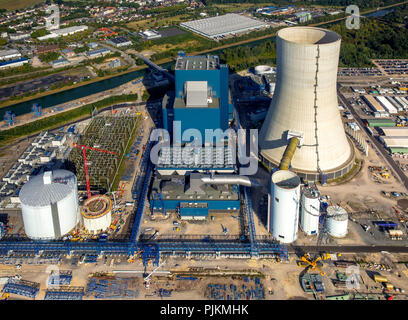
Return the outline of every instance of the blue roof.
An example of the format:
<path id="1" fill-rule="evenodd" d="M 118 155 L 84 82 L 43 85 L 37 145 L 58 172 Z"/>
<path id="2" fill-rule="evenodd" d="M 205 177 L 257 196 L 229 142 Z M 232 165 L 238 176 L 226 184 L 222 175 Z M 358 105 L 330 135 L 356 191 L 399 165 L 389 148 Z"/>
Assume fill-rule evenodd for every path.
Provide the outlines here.
<path id="1" fill-rule="evenodd" d="M 28 60 L 27 58 L 23 58 L 19 59 L 10 61 L 1 62 L 0 65 L 1 66 L 9 65 L 12 64 L 25 61 L 29 61 Z"/>

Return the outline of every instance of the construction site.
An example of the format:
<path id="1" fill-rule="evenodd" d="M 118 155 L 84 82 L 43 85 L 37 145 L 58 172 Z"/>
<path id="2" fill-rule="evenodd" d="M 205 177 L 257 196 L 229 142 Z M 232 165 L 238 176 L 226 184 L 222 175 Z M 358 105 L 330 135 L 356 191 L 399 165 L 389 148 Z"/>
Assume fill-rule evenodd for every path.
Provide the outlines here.
<path id="1" fill-rule="evenodd" d="M 245 300 L 313 299 L 320 300 L 406 300 L 408 287 L 408 236 L 407 232 L 408 200 L 404 185 L 394 167 L 382 156 L 365 131 L 358 130 L 340 115 L 336 91 L 337 61 L 324 57 L 339 55 L 340 39 L 336 33 L 318 28 L 294 27 L 280 30 L 277 37 L 278 65 L 273 94 L 264 92 L 259 83 L 254 90 L 271 103 L 258 113 L 248 113 L 248 101 L 238 101 L 240 86 L 246 83 L 237 75 L 229 76 L 228 66 L 221 63 L 218 56 L 187 56 L 181 52 L 176 60 L 174 74 L 162 73 L 175 86 L 160 101 L 114 106 L 109 110 L 57 130 L 59 139 L 53 133 L 43 133 L 23 143 L 10 164 L 11 174 L 4 172 L 2 189 L 15 185 L 15 190 L 2 194 L 0 254 L 0 276 L 3 282 L 3 299 L 70 300 L 116 299 Z M 244 175 L 247 164 L 241 163 L 242 150 L 233 148 L 242 142 L 230 135 L 215 135 L 206 141 L 184 134 L 178 137 L 176 123 L 181 131 L 193 128 L 204 137 L 206 130 L 231 130 L 260 128 L 255 174 Z M 42 164 L 29 157 L 39 151 L 55 143 L 55 154 Z M 38 171 L 28 171 L 15 183 L 16 171 L 24 170 L 14 164 L 31 160 Z M 155 129 L 162 127 L 168 131 L 169 137 L 159 135 Z M 261 66 L 255 73 L 272 72 L 272 68 Z M 49 270 L 50 264 L 58 266 L 59 273 Z M 317 101 L 325 101 L 324 108 Z"/>

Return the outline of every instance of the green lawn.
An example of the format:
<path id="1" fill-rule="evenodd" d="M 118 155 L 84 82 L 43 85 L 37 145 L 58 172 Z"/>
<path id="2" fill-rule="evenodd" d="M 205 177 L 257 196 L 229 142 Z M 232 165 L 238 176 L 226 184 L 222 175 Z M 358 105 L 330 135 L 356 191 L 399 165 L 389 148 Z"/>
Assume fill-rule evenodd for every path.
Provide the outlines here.
<path id="1" fill-rule="evenodd" d="M 0 0 L 0 9 L 5 9 L 10 11 L 27 7 L 40 3 L 45 2 L 44 0 Z"/>

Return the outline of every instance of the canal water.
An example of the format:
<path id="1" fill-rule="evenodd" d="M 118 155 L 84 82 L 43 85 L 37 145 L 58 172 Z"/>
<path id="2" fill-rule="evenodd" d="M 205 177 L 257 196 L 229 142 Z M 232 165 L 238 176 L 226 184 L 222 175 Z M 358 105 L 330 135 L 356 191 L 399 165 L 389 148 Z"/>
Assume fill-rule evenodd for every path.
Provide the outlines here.
<path id="1" fill-rule="evenodd" d="M 37 102 L 44 109 L 58 105 L 90 95 L 117 87 L 125 83 L 144 76 L 147 69 L 143 69 L 107 79 L 86 85 L 81 86 L 76 88 L 45 96 L 41 98 L 30 100 L 25 102 L 19 103 L 0 109 L 0 120 L 2 120 L 6 111 L 10 110 L 16 114 L 16 116 L 31 112 L 32 105 Z M 366 15 L 366 16 L 375 18 L 380 17 L 394 10 L 393 8 L 391 9 L 386 9 L 377 11 Z M 255 41 L 241 45 L 236 45 L 239 46 L 247 46 L 251 47 L 267 40 L 274 40 L 276 36 L 271 36 L 271 37 Z M 174 64 L 173 62 L 160 65 L 164 68 L 170 70 Z M 220 55 L 223 50 L 218 49 L 207 53 L 210 54 Z M 331 25 L 331 23 L 326 24 L 320 27 L 327 27 Z M 229 47 L 230 48 L 237 47 L 235 46 Z"/>

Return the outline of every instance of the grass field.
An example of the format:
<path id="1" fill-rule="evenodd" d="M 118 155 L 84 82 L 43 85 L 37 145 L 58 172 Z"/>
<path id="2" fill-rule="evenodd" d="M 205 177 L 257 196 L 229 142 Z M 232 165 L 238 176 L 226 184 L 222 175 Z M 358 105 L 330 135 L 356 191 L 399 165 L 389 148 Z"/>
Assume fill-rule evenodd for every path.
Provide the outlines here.
<path id="1" fill-rule="evenodd" d="M 41 3 L 46 1 L 43 0 L 0 0 L 0 9 L 5 9 L 9 11 L 29 7 L 36 4 Z"/>

